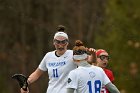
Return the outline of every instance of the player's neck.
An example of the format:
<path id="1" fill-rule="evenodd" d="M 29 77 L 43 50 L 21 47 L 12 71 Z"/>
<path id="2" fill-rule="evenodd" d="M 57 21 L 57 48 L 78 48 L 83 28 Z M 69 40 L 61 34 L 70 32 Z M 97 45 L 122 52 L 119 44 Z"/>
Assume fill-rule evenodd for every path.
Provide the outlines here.
<path id="1" fill-rule="evenodd" d="M 84 60 L 80 62 L 79 61 L 78 66 L 86 67 L 90 67 L 91 65 L 86 61 Z"/>
<path id="2" fill-rule="evenodd" d="M 58 57 L 59 57 L 65 53 L 67 51 L 65 50 L 61 51 L 55 51 L 55 55 Z"/>

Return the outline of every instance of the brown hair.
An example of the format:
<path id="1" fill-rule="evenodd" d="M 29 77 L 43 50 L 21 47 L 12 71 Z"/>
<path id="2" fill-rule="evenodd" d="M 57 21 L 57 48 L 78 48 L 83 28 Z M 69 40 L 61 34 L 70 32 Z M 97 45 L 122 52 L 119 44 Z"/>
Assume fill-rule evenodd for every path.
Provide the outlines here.
<path id="1" fill-rule="evenodd" d="M 58 33 L 59 31 L 64 32 L 66 28 L 66 27 L 62 25 L 58 25 L 57 28 Z"/>
<path id="2" fill-rule="evenodd" d="M 75 46 L 73 47 L 73 51 L 79 50 L 86 51 L 86 50 L 85 46 L 84 46 L 82 41 L 78 40 L 75 41 Z"/>

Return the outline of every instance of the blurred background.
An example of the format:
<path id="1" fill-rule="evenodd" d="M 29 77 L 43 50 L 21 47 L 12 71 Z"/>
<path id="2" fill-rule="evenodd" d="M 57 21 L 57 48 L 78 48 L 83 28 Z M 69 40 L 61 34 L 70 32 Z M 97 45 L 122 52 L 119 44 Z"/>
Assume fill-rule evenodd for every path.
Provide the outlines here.
<path id="1" fill-rule="evenodd" d="M 115 84 L 119 89 L 123 93 L 139 93 L 140 85 L 140 75 L 139 71 L 140 61 L 140 8 L 140 0 L 0 0 L 0 93 L 20 93 L 19 87 L 17 82 L 10 77 L 16 73 L 21 73 L 27 76 L 31 74 L 38 66 L 40 62 L 46 53 L 46 52 L 54 50 L 53 43 L 52 44 L 54 33 L 56 32 L 56 28 L 59 24 L 66 26 L 66 30 L 69 36 L 70 42 L 69 49 L 72 49 L 75 40 L 79 39 L 83 41 L 87 47 L 92 47 L 96 49 L 102 48 L 108 51 L 111 57 L 108 68 L 112 70 L 114 74 L 115 78 Z M 30 93 L 45 93 L 47 88 L 48 78 L 47 77 L 47 73 L 36 82 L 30 86 Z"/>

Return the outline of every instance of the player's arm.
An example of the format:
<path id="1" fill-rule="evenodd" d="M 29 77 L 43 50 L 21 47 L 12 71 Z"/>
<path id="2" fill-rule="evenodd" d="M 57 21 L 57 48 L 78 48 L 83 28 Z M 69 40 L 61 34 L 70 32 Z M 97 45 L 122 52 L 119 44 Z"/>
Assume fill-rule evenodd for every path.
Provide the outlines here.
<path id="1" fill-rule="evenodd" d="M 73 92 L 77 89 L 78 85 L 78 76 L 77 71 L 74 70 L 70 71 L 70 72 L 68 76 L 67 84 L 66 89 L 66 93 L 75 93 Z"/>
<path id="2" fill-rule="evenodd" d="M 74 93 L 74 90 L 76 89 L 72 88 L 67 88 L 67 92 L 65 93 Z"/>
<path id="3" fill-rule="evenodd" d="M 27 83 L 28 81 L 28 84 L 30 84 L 36 81 L 44 72 L 45 71 L 43 71 L 38 68 L 28 77 Z"/>
<path id="4" fill-rule="evenodd" d="M 28 84 L 30 84 L 36 81 L 44 72 L 45 71 L 43 71 L 38 68 L 28 77 L 28 81 L 27 79 Z M 28 91 L 24 91 L 22 88 L 20 89 L 21 93 L 29 93 L 29 89 L 26 90 Z"/>
<path id="5" fill-rule="evenodd" d="M 112 93 L 120 93 L 116 86 L 112 83 L 111 82 L 105 85 L 108 90 Z"/>
<path id="6" fill-rule="evenodd" d="M 87 52 L 88 51 L 90 55 L 88 57 L 88 63 L 93 64 L 97 63 L 96 62 L 96 50 L 93 48 L 87 48 Z"/>

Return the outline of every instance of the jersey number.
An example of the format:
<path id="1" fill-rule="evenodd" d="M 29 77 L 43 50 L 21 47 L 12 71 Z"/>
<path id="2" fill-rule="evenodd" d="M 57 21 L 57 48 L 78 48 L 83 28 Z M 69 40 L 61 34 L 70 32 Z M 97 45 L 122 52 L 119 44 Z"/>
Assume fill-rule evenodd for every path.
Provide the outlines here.
<path id="1" fill-rule="evenodd" d="M 58 70 L 57 69 L 53 69 L 53 77 L 55 77 L 53 78 L 58 77 Z"/>
<path id="2" fill-rule="evenodd" d="M 101 85 L 101 81 L 100 80 L 96 80 L 94 83 L 95 93 L 100 93 Z M 91 81 L 88 81 L 87 85 L 89 86 L 89 93 L 93 93 L 92 90 L 92 86 L 93 88 Z"/>

